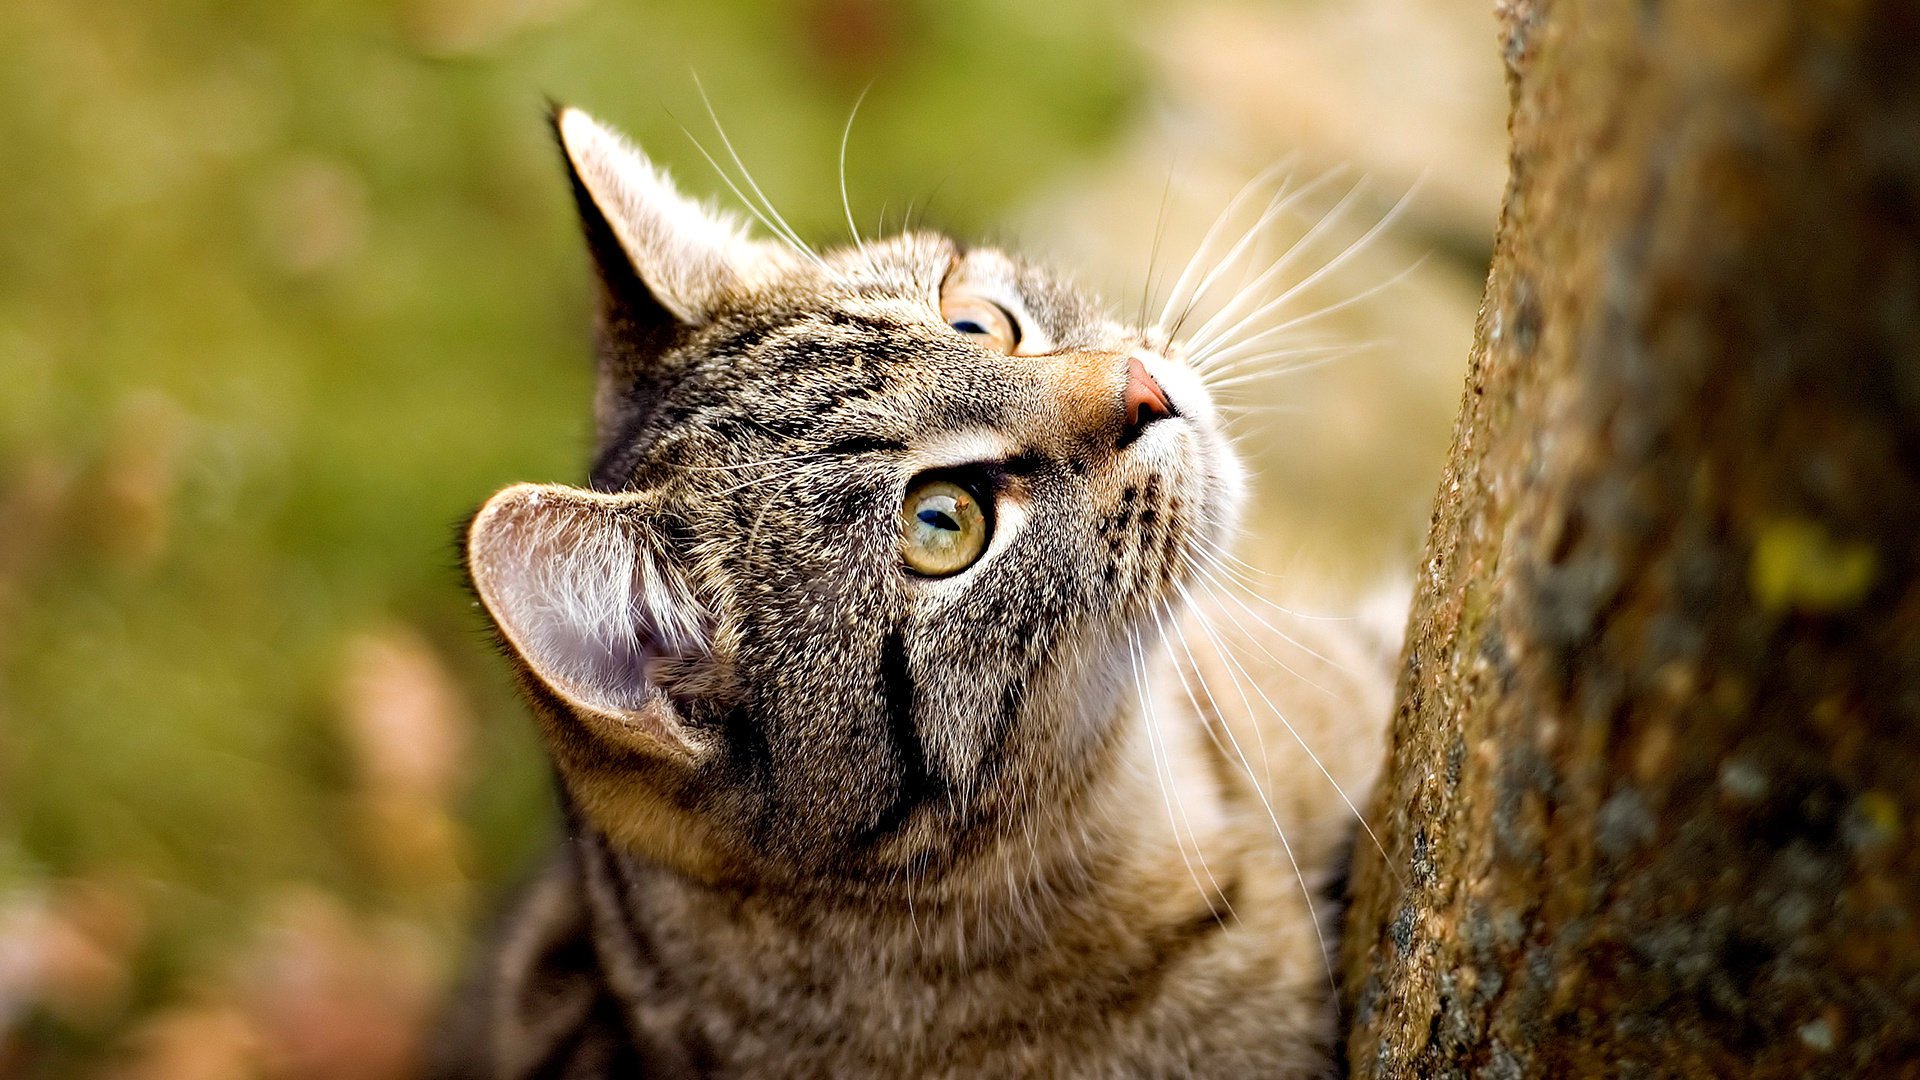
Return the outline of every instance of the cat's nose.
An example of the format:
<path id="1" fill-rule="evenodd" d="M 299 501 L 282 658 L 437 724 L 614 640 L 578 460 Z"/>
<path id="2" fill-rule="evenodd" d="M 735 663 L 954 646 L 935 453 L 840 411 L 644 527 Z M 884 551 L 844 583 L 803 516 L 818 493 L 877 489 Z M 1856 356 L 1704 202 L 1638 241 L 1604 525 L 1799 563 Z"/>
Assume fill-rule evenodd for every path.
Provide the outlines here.
<path id="1" fill-rule="evenodd" d="M 1128 376 L 1123 398 L 1123 431 L 1119 443 L 1123 447 L 1139 437 L 1149 425 L 1158 420 L 1170 418 L 1176 414 L 1167 396 L 1137 356 L 1128 356 Z"/>

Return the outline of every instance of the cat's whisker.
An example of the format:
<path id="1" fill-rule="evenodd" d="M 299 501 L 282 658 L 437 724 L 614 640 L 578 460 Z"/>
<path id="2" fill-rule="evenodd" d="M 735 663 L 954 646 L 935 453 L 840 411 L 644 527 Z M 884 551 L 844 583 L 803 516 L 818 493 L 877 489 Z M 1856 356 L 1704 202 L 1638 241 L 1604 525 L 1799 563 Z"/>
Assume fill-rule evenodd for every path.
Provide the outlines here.
<path id="1" fill-rule="evenodd" d="M 1184 826 L 1186 841 L 1181 842 L 1179 826 L 1175 826 L 1174 838 L 1190 874 L 1213 918 L 1223 923 L 1219 906 L 1224 906 L 1229 917 L 1237 918 L 1226 898 L 1225 892 L 1209 866 L 1198 832 L 1194 826 L 1179 788 L 1174 766 L 1172 748 L 1160 726 L 1158 712 L 1152 707 L 1149 660 L 1143 650 L 1139 657 L 1141 685 L 1145 703 L 1145 718 L 1151 750 L 1157 745 L 1155 760 L 1157 778 L 1163 766 L 1162 791 L 1170 806 L 1177 810 L 1180 826 Z M 1211 885 L 1211 891 L 1202 885 L 1193 869 L 1193 859 L 1198 859 L 1200 871 Z M 1194 851 L 1191 859 L 1187 854 L 1188 842 Z"/>
<path id="2" fill-rule="evenodd" d="M 1231 377 L 1215 383 L 1207 383 L 1210 391 L 1224 391 L 1313 371 L 1345 360 L 1364 351 L 1364 347 L 1357 347 L 1338 350 L 1312 360 L 1293 364 L 1287 364 L 1242 371 Z"/>
<path id="3" fill-rule="evenodd" d="M 1052 885 L 1043 873 L 1037 847 L 1034 841 L 1034 831 L 1037 815 L 1031 814 L 1020 814 L 1017 818 L 1028 854 L 1029 882 L 1029 893 L 1037 899 L 1041 892 L 1045 892 L 1047 905 L 1050 909 L 1056 904 L 1056 899 Z M 1039 928 L 1042 924 L 1039 911 L 1033 909 L 1030 901 L 1022 923 L 1030 928 Z M 1010 864 L 1007 871 L 1010 892 L 1018 899 L 1020 888 L 1018 880 Z"/>
<path id="4" fill-rule="evenodd" d="M 1299 731 L 1246 670 L 1227 644 L 1207 622 L 1203 614 L 1199 616 L 1201 629 L 1213 642 L 1222 657 L 1231 667 L 1229 673 L 1238 686 L 1241 675 L 1271 713 L 1291 735 L 1359 822 L 1382 856 L 1386 855 L 1384 848 L 1364 815 Z M 1257 640 L 1254 644 L 1264 655 L 1278 663 L 1278 659 Z M 1193 603 L 1192 595 L 1181 585 L 1181 592 Z M 1202 581 L 1201 585 L 1211 597 L 1216 595 Z M 1233 670 L 1239 671 L 1239 676 L 1233 676 Z"/>
<path id="5" fill-rule="evenodd" d="M 1189 687 L 1177 661 L 1173 665 L 1197 717 L 1203 721 L 1202 725 L 1211 741 L 1224 759 L 1229 751 L 1213 728 L 1226 725 L 1226 712 L 1221 709 L 1184 633 L 1176 624 L 1175 631 L 1180 640 L 1181 647 L 1208 702 L 1208 709 L 1202 710 Z M 1270 790 L 1273 785 L 1269 758 L 1264 742 L 1264 734 L 1255 726 L 1256 747 L 1263 765 L 1262 771 L 1267 783 L 1264 789 L 1248 768 L 1247 773 L 1249 781 L 1255 784 L 1256 790 Z M 1251 704 L 1236 684 L 1235 688 L 1242 700 L 1242 704 L 1251 712 Z M 1194 618 L 1204 620 L 1204 614 L 1189 607 L 1189 612 Z M 1163 644 L 1167 640 L 1163 629 Z"/>
<path id="6" fill-rule="evenodd" d="M 1241 264 L 1241 257 L 1249 246 L 1257 241 L 1266 227 L 1298 197 L 1298 192 L 1290 194 L 1291 176 L 1282 180 L 1278 189 L 1271 195 L 1259 214 L 1245 228 L 1223 255 L 1206 260 L 1204 271 L 1188 291 L 1180 304 L 1179 314 L 1168 331 L 1168 339 L 1177 337 L 1180 329 L 1223 274 Z M 1316 178 L 1309 187 L 1319 184 L 1321 178 Z M 1245 267 L 1242 272 L 1244 286 Z"/>
<path id="7" fill-rule="evenodd" d="M 1273 762 L 1267 753 L 1267 732 L 1258 724 L 1254 724 L 1254 741 L 1260 754 L 1261 771 L 1267 779 L 1267 790 L 1273 789 Z M 1193 654 L 1187 639 L 1187 630 L 1175 626 L 1181 640 L 1181 648 L 1187 652 L 1188 663 L 1194 664 L 1194 678 L 1199 678 L 1201 686 L 1206 686 L 1206 673 L 1200 670 L 1200 661 Z M 1181 592 L 1187 601 L 1188 612 L 1204 629 L 1208 624 L 1207 613 L 1192 603 L 1192 595 L 1183 588 Z M 1235 691 L 1250 716 L 1255 706 L 1246 699 L 1246 690 L 1240 690 L 1240 684 L 1235 679 Z M 1215 715 L 1223 725 L 1227 722 L 1226 715 L 1215 706 Z M 1208 689 L 1208 701 L 1213 702 L 1213 691 Z M 1229 678 L 1233 678 L 1233 673 L 1228 672 Z M 1252 773 L 1248 773 L 1248 778 L 1252 779 Z"/>
<path id="8" fill-rule="evenodd" d="M 724 498 L 763 484 L 784 478 L 791 480 L 798 480 L 803 474 L 787 474 L 775 472 L 758 476 L 721 490 L 717 492 L 715 497 Z"/>
<path id="9" fill-rule="evenodd" d="M 1220 276 L 1239 263 L 1247 248 L 1264 234 L 1268 226 L 1296 204 L 1333 180 L 1342 171 L 1336 168 L 1327 170 L 1290 193 L 1284 185 L 1260 216 L 1227 253 L 1200 281 L 1187 303 L 1188 313 L 1210 292 Z M 1250 283 L 1243 283 L 1222 311 L 1229 310 L 1244 297 L 1256 292 L 1291 258 L 1291 249 Z M 1205 325 L 1212 325 L 1221 313 L 1216 312 Z M 1186 313 L 1178 322 L 1184 324 Z"/>
<path id="10" fill-rule="evenodd" d="M 1194 571 L 1196 583 L 1207 589 L 1210 596 L 1229 599 L 1250 618 L 1291 647 L 1337 671 L 1348 671 L 1347 667 L 1273 625 L 1248 605 L 1234 590 L 1240 590 L 1256 599 L 1262 598 L 1248 590 L 1248 586 L 1225 577 L 1217 570 L 1189 561 L 1188 565 Z M 1271 661 L 1296 680 L 1329 697 L 1338 698 L 1336 692 L 1304 674 L 1255 640 L 1255 645 Z M 1222 612 L 1235 620 L 1236 627 L 1241 622 L 1229 612 Z M 1283 612 L 1277 605 L 1270 605 Z"/>
<path id="11" fill-rule="evenodd" d="M 1251 194 L 1291 167 L 1297 156 L 1290 154 L 1250 178 L 1217 215 L 1195 248 L 1169 294 L 1156 321 L 1156 325 L 1166 326 L 1174 311 L 1183 303 L 1192 304 L 1182 299 L 1189 284 L 1200 267 L 1208 265 L 1207 257 L 1220 232 Z"/>
<path id="12" fill-rule="evenodd" d="M 1284 660 L 1261 647 L 1266 656 L 1291 677 L 1330 697 L 1336 696 L 1332 690 L 1309 678 Z M 1308 647 L 1256 617 L 1263 627 L 1282 638 L 1286 643 L 1328 663 L 1333 663 L 1316 654 Z M 1212 581 L 1224 587 L 1224 583 L 1211 576 L 1207 568 L 1189 560 L 1188 567 L 1196 576 L 1196 582 Z"/>
<path id="13" fill-rule="evenodd" d="M 1136 328 L 1143 336 L 1149 333 L 1147 318 L 1153 292 L 1156 266 L 1164 237 L 1175 167 L 1170 162 L 1157 216 L 1155 229 L 1150 248 L 1146 272 L 1143 276 Z"/>
<path id="14" fill-rule="evenodd" d="M 1262 329 L 1237 341 L 1222 336 L 1217 351 L 1207 354 L 1207 363 L 1218 364 L 1268 339 L 1361 303 L 1398 284 L 1419 269 L 1425 260 L 1423 255 L 1385 280 L 1338 301 Z M 1295 288 L 1276 300 L 1273 306 L 1282 303 L 1299 289 Z"/>
<path id="15" fill-rule="evenodd" d="M 925 946 L 925 940 L 918 920 L 914 897 L 914 887 L 917 876 L 912 870 L 912 861 L 910 857 L 905 878 L 905 894 L 909 915 L 910 926 L 914 933 L 918 945 L 924 950 Z"/>
<path id="16" fill-rule="evenodd" d="M 1257 379 L 1291 374 L 1311 370 L 1340 361 L 1378 345 L 1377 341 L 1283 348 L 1241 357 L 1204 373 L 1202 379 L 1210 390 L 1233 386 Z M 1279 364 L 1273 362 L 1291 358 L 1302 358 L 1300 362 Z"/>
<path id="17" fill-rule="evenodd" d="M 1237 343 L 1223 345 L 1206 356 L 1209 376 L 1217 376 L 1224 373 L 1232 366 L 1254 354 L 1283 357 L 1297 353 L 1311 355 L 1342 347 L 1351 347 L 1352 341 L 1345 337 L 1322 333 L 1301 332 L 1282 341 L 1261 347 Z"/>
<path id="18" fill-rule="evenodd" d="M 1273 625 L 1247 607 L 1237 595 L 1229 591 L 1227 595 L 1259 622 L 1261 626 L 1279 637 L 1289 645 L 1300 650 L 1311 657 L 1337 669 L 1342 669 L 1342 665 L 1312 648 L 1286 632 Z M 1250 596 L 1283 614 L 1294 615 L 1291 611 L 1255 593 L 1244 583 L 1215 577 L 1215 581 L 1224 587 L 1230 584 L 1238 586 Z M 1208 560 L 1223 573 L 1231 573 L 1230 569 L 1218 561 L 1217 557 L 1202 549 L 1192 549 Z M 1288 673 L 1327 693 L 1331 692 L 1313 682 L 1275 658 Z M 1202 576 L 1209 576 L 1209 568 L 1189 559 L 1189 566 Z"/>
<path id="19" fill-rule="evenodd" d="M 788 235 L 764 212 L 760 209 L 732 177 L 728 171 L 688 128 L 682 123 L 681 130 L 722 181 L 734 195 L 742 207 L 777 239 L 797 255 L 819 265 L 824 265 L 817 255 L 796 237 Z"/>
<path id="20" fill-rule="evenodd" d="M 1244 425 L 1268 421 L 1275 417 L 1299 417 L 1312 414 L 1312 408 L 1300 404 L 1267 402 L 1247 403 L 1219 399 L 1215 404 L 1224 417 L 1223 426 L 1237 438 L 1243 433 L 1244 428 L 1232 426 L 1237 423 Z"/>
<path id="21" fill-rule="evenodd" d="M 865 245 L 861 237 L 852 213 L 848 191 L 846 165 L 848 148 L 851 132 L 861 106 L 874 85 L 870 82 L 861 92 L 851 109 L 840 139 L 838 155 L 838 175 L 839 191 L 851 242 L 857 250 L 864 251 Z"/>
<path id="22" fill-rule="evenodd" d="M 1232 749 L 1270 822 L 1298 884 L 1323 957 L 1330 958 L 1331 954 L 1312 898 L 1312 889 L 1267 793 L 1256 777 L 1251 763 L 1230 726 L 1224 720 L 1218 725 Z M 1198 678 L 1201 669 L 1184 632 L 1176 622 L 1171 626 Z M 1182 589 L 1187 601 L 1187 610 L 1199 615 L 1189 595 Z M 1326 972 L 1331 986 L 1335 978 L 1329 962 Z M 1204 617 L 1200 616 L 1203 628 Z"/>
<path id="23" fill-rule="evenodd" d="M 769 510 L 780 503 L 779 496 L 809 475 L 803 472 L 789 476 L 784 484 L 775 489 L 773 496 L 763 500 L 748 531 L 748 539 L 750 543 L 756 540 Z M 766 477 L 740 486 L 745 488 L 774 478 Z"/>
<path id="24" fill-rule="evenodd" d="M 1184 291 L 1197 267 L 1202 266 L 1218 233 L 1225 226 L 1239 206 L 1255 188 L 1276 173 L 1287 159 L 1282 159 L 1248 180 L 1216 215 L 1191 253 L 1168 293 L 1154 322 L 1155 327 L 1165 328 L 1174 310 L 1181 304 Z"/>
<path id="25" fill-rule="evenodd" d="M 1354 303 L 1373 292 L 1368 291 L 1296 319 L 1249 334 L 1249 329 L 1369 248 L 1392 222 L 1405 204 L 1404 199 L 1365 232 L 1304 277 L 1242 314 L 1240 306 L 1265 294 L 1270 282 L 1297 257 L 1317 244 L 1323 233 L 1345 218 L 1348 207 L 1364 189 L 1363 183 L 1357 184 L 1276 260 L 1251 286 L 1245 288 L 1192 336 L 1187 344 L 1200 363 L 1210 367 L 1292 326 L 1297 326 Z"/>
<path id="26" fill-rule="evenodd" d="M 930 214 L 933 204 L 951 178 L 951 174 L 944 176 L 922 197 L 910 198 L 902 218 L 902 230 L 908 232 L 921 228 Z"/>
<path id="27" fill-rule="evenodd" d="M 1292 336 L 1285 341 L 1266 347 L 1271 350 L 1322 350 L 1349 344 L 1348 339 L 1325 334 L 1302 333 Z M 1217 374 L 1221 364 L 1237 359 L 1246 354 L 1256 351 L 1253 346 L 1236 343 L 1223 345 L 1205 355 L 1210 374 Z"/>
<path id="28" fill-rule="evenodd" d="M 754 179 L 725 130 L 709 97 L 696 72 L 693 79 L 716 134 L 742 178 L 766 213 L 755 211 L 755 215 L 768 227 L 784 239 L 798 252 L 818 266 L 826 265 L 816 251 L 801 238 L 778 211 Z M 728 183 L 738 196 L 752 208 L 751 202 L 729 178 Z M 701 147 L 702 154 L 726 177 L 718 162 Z"/>
<path id="29" fill-rule="evenodd" d="M 1241 558 L 1226 544 L 1210 537 L 1199 536 L 1202 549 L 1196 553 L 1204 556 L 1221 572 L 1237 583 L 1250 590 L 1256 590 L 1260 587 L 1256 577 L 1278 582 L 1287 580 L 1285 575 L 1272 572 L 1247 562 Z M 1298 611 L 1262 597 L 1273 610 L 1290 617 L 1311 620 L 1325 620 L 1331 617 Z"/>
<path id="30" fill-rule="evenodd" d="M 1227 302 L 1214 311 L 1186 340 L 1186 346 L 1193 357 L 1202 358 L 1208 355 L 1222 325 L 1238 327 L 1245 324 L 1244 312 L 1248 304 L 1258 305 L 1268 286 L 1304 252 L 1311 250 L 1321 237 L 1345 218 L 1350 207 L 1360 198 L 1365 186 L 1364 178 L 1351 184 L 1339 199 L 1249 282 L 1244 283 Z"/>
<path id="31" fill-rule="evenodd" d="M 1289 299 L 1300 291 L 1303 282 L 1296 282 L 1275 297 L 1270 290 L 1273 283 L 1307 252 L 1314 250 L 1324 237 L 1346 219 L 1351 206 L 1359 200 L 1365 189 L 1365 181 L 1354 182 L 1337 202 L 1291 243 L 1252 281 L 1241 288 L 1188 337 L 1186 346 L 1197 364 L 1208 365 L 1224 346 L 1234 341 L 1285 298 Z M 1317 280 L 1314 275 L 1325 272 L 1324 265 L 1301 281 Z"/>
<path id="32" fill-rule="evenodd" d="M 1215 403 L 1218 423 L 1224 435 L 1238 442 L 1246 438 L 1249 429 L 1258 426 L 1264 426 L 1267 422 L 1265 414 L 1269 408 L 1274 412 L 1305 412 L 1307 407 L 1296 404 L 1275 404 L 1254 408 L 1245 408 L 1230 400 L 1218 399 Z M 1250 479 L 1253 473 L 1249 470 Z"/>
<path id="33" fill-rule="evenodd" d="M 1275 572 L 1246 561 L 1229 547 L 1210 537 L 1200 536 L 1200 540 L 1214 557 L 1211 561 L 1234 582 L 1257 595 L 1261 584 L 1257 579 L 1263 578 L 1276 583 L 1288 580 L 1287 575 Z M 1316 622 L 1351 622 L 1355 617 L 1351 615 L 1334 615 L 1303 611 L 1282 605 L 1267 598 L 1259 597 L 1272 609 L 1291 618 Z"/>
<path id="34" fill-rule="evenodd" d="M 1170 664 L 1180 682 L 1195 717 L 1204 721 L 1209 717 L 1224 723 L 1225 712 L 1220 708 L 1197 663 L 1179 626 L 1180 613 L 1170 603 L 1166 605 L 1167 618 L 1160 628 L 1163 649 L 1169 654 Z M 1171 658 L 1172 646 L 1167 634 L 1169 627 L 1173 630 L 1189 660 L 1196 680 L 1207 699 L 1207 708 L 1203 710 L 1194 694 L 1185 674 L 1176 659 Z M 1201 726 L 1211 742 L 1224 756 L 1228 748 L 1220 741 L 1212 723 L 1203 722 Z"/>
<path id="35" fill-rule="evenodd" d="M 1210 329 L 1220 316 L 1216 317 L 1196 333 L 1190 344 L 1196 354 L 1205 354 L 1222 342 L 1232 340 L 1247 327 L 1336 271 L 1368 248 L 1398 221 L 1419 191 L 1417 182 L 1389 208 L 1374 225 L 1311 273 L 1227 328 L 1218 330 Z M 1323 222 L 1332 220 L 1334 215 L 1330 212 Z M 1264 288 L 1264 282 L 1259 282 L 1254 288 Z M 1350 299 L 1341 306 L 1355 302 Z M 1363 292 L 1361 298 L 1371 294 Z M 1354 191 L 1361 190 L 1357 184 Z"/>
<path id="36" fill-rule="evenodd" d="M 1221 916 L 1213 897 L 1221 892 L 1216 880 L 1212 892 L 1206 888 L 1187 853 L 1188 839 L 1192 842 L 1196 854 L 1200 854 L 1203 868 L 1206 864 L 1196 834 L 1176 789 L 1170 749 L 1164 751 L 1166 758 L 1163 771 L 1163 749 L 1160 744 L 1157 712 L 1152 708 L 1146 662 L 1137 629 L 1133 633 L 1130 654 L 1141 713 L 1141 720 L 1146 732 L 1156 780 L 1166 807 L 1175 845 L 1193 883 L 1215 919 L 1219 920 Z M 1186 824 L 1186 840 L 1182 839 L 1181 822 Z M 1211 882 L 1213 877 L 1209 869 L 1207 876 Z M 1174 814 L 1178 805 L 1178 821 Z"/>

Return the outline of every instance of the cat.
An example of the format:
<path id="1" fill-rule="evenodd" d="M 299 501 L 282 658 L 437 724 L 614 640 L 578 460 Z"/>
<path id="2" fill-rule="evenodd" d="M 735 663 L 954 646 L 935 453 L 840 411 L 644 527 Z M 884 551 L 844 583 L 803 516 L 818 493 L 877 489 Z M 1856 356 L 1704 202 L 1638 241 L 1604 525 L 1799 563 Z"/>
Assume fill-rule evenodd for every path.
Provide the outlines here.
<path id="1" fill-rule="evenodd" d="M 1337 620 L 1288 626 L 1244 586 L 1262 580 L 1228 553 L 1246 483 L 1200 370 L 1217 355 L 1116 320 L 1070 283 L 1011 254 L 917 231 L 817 254 L 775 221 L 786 242 L 755 239 L 730 219 L 682 196 L 638 150 L 582 111 L 552 115 L 598 281 L 596 451 L 587 488 L 519 483 L 490 498 L 467 527 L 463 556 L 472 587 L 517 673 L 555 768 L 568 833 L 559 856 L 514 907 L 452 1014 L 432 1073 L 450 1077 L 1320 1076 L 1331 1068 L 1336 884 L 1383 747 L 1391 647 Z"/>

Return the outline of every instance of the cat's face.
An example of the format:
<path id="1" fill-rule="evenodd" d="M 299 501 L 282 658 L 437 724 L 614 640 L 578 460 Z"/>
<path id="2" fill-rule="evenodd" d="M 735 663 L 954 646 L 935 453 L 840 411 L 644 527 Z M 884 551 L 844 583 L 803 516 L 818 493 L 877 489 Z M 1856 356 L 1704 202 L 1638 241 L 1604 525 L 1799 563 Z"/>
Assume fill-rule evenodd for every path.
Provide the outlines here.
<path id="1" fill-rule="evenodd" d="M 603 285 L 598 457 L 590 490 L 522 485 L 496 495 L 473 521 L 468 544 L 470 576 L 515 659 L 577 808 L 613 837 L 694 873 L 873 883 L 939 871 L 995 839 L 1019 835 L 1098 783 L 1131 705 L 1137 639 L 1179 602 L 1194 565 L 1221 543 L 1240 494 L 1240 473 L 1200 381 L 1158 343 L 1111 319 L 1061 280 L 1003 254 L 917 233 L 814 256 L 747 240 L 674 193 L 640 156 L 582 114 L 565 111 L 557 120 Z"/>

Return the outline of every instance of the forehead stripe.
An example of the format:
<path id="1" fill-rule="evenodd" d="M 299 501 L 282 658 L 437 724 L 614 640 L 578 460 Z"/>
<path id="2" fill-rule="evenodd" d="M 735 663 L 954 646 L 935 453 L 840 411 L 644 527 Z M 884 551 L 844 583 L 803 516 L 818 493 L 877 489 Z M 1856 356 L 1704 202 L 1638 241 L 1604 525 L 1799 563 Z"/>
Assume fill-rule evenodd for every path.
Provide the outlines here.
<path id="1" fill-rule="evenodd" d="M 846 456 L 880 452 L 900 452 L 907 449 L 907 444 L 898 440 L 868 436 L 856 436 L 838 440 L 822 448 L 820 454 Z"/>

